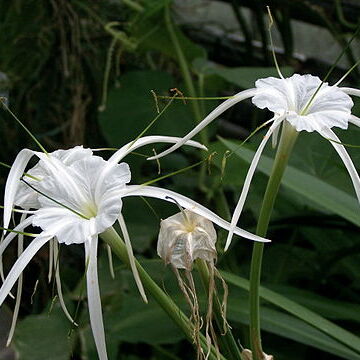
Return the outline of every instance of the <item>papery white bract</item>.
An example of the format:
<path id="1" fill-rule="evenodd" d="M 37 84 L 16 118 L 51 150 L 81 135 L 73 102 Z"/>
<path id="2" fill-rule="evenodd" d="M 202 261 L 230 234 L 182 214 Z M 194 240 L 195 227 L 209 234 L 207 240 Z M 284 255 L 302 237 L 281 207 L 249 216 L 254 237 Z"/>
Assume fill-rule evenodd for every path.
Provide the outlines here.
<path id="1" fill-rule="evenodd" d="M 304 131 L 311 132 L 316 131 L 323 137 L 329 140 L 343 162 L 351 178 L 357 197 L 360 203 L 360 178 L 351 159 L 346 150 L 331 128 L 336 127 L 347 130 L 349 122 L 360 127 L 360 119 L 351 114 L 353 102 L 349 95 L 360 96 L 360 90 L 349 88 L 342 88 L 336 85 L 331 86 L 327 83 L 314 76 L 294 74 L 292 77 L 279 79 L 272 77 L 257 80 L 254 88 L 240 92 L 218 106 L 211 113 L 180 141 L 165 151 L 149 158 L 149 160 L 157 159 L 170 153 L 182 145 L 229 108 L 243 100 L 251 98 L 254 105 L 262 109 L 266 108 L 275 114 L 270 121 L 272 124 L 260 144 L 255 154 L 246 177 L 240 198 L 232 216 L 231 226 L 225 248 L 229 247 L 232 238 L 232 234 L 240 216 L 246 199 L 252 178 L 263 150 L 269 138 L 273 135 L 273 144 L 276 145 L 277 134 L 282 123 L 286 121 L 298 132 Z"/>

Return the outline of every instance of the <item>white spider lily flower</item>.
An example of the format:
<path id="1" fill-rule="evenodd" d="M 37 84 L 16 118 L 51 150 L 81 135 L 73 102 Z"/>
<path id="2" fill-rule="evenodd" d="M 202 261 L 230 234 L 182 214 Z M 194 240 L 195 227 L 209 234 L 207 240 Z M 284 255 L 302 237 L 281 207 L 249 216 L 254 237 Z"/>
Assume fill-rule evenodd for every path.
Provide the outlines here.
<path id="1" fill-rule="evenodd" d="M 199 215 L 188 210 L 183 211 L 169 217 L 161 221 L 160 225 L 160 229 L 157 246 L 157 254 L 164 260 L 165 264 L 172 264 L 175 268 L 180 269 L 192 270 L 193 262 L 199 258 L 212 263 L 215 261 L 217 256 L 215 244 L 217 239 L 217 234 L 211 221 Z"/>
<path id="2" fill-rule="evenodd" d="M 245 99 L 252 98 L 252 103 L 259 108 L 269 110 L 275 114 L 271 120 L 272 124 L 260 144 L 250 165 L 239 200 L 232 217 L 231 226 L 225 249 L 230 245 L 233 230 L 236 225 L 242 211 L 253 175 L 255 171 L 262 152 L 271 135 L 275 141 L 280 127 L 284 121 L 290 124 L 297 133 L 302 131 L 311 132 L 316 131 L 323 137 L 329 140 L 343 162 L 351 178 L 358 199 L 360 202 L 360 178 L 351 159 L 344 146 L 340 144 L 340 140 L 333 131 L 333 127 L 347 129 L 349 122 L 360 127 L 360 119 L 351 114 L 353 103 L 350 95 L 360 96 L 360 90 L 338 86 L 339 82 L 332 86 L 315 76 L 295 74 L 288 78 L 277 78 L 271 77 L 257 80 L 254 88 L 240 92 L 218 106 L 209 115 L 181 140 L 165 151 L 148 159 L 150 160 L 159 158 L 172 152 L 195 135 L 225 111 L 234 105 Z"/>
<path id="3" fill-rule="evenodd" d="M 160 136 L 152 136 L 138 139 L 117 151 L 108 161 L 89 153 L 65 164 L 64 158 L 23 149 L 16 159 L 7 179 L 4 214 L 4 224 L 8 224 L 8 216 L 11 212 L 15 201 L 20 179 L 30 158 L 34 155 L 38 156 L 42 162 L 36 169 L 44 168 L 44 172 L 37 172 L 37 180 L 31 181 L 25 180 L 30 189 L 28 195 L 34 196 L 33 191 L 37 192 L 36 199 L 37 209 L 32 215 L 17 226 L 16 230 L 21 231 L 31 224 L 39 227 L 43 230 L 22 253 L 8 274 L 0 290 L 0 306 L 26 266 L 42 246 L 52 239 L 64 244 L 84 244 L 86 256 L 86 274 L 90 322 L 99 358 L 105 360 L 107 356 L 97 272 L 97 257 L 98 235 L 109 228 L 118 220 L 123 233 L 132 269 L 140 292 L 146 301 L 146 297 L 135 264 L 129 236 L 121 213 L 123 196 L 147 196 L 161 198 L 167 201 L 169 196 L 178 201 L 182 206 L 202 215 L 226 229 L 230 229 L 230 224 L 199 204 L 181 195 L 164 189 L 148 186 L 127 185 L 131 178 L 130 169 L 126 163 L 117 164 L 128 153 L 141 146 L 157 142 L 175 143 L 179 138 Z M 235 233 L 255 241 L 269 241 L 240 229 L 235 228 Z M 14 237 L 14 233 L 9 233 L 0 244 L 0 257 Z M 185 144 L 206 150 L 203 145 L 190 140 Z M 70 148 L 69 153 L 76 150 Z M 31 175 L 32 171 L 27 172 Z"/>
<path id="4" fill-rule="evenodd" d="M 77 161 L 68 166 L 64 165 L 59 159 L 51 158 L 50 173 L 40 181 L 34 187 L 39 193 L 38 197 L 39 209 L 26 221 L 25 226 L 31 220 L 32 225 L 41 227 L 42 233 L 32 241 L 15 263 L 0 289 L 0 306 L 26 265 L 42 246 L 54 237 L 59 243 L 72 244 L 84 243 L 86 258 L 86 274 L 89 312 L 91 325 L 98 354 L 100 359 L 107 359 L 97 272 L 97 257 L 98 235 L 113 225 L 120 215 L 122 204 L 120 196 L 121 190 L 130 179 L 130 171 L 128 165 L 124 163 L 115 165 L 101 184 L 98 197 L 94 197 L 94 189 L 99 171 L 106 167 L 106 161 L 97 156 L 90 156 Z M 4 239 L 2 249 L 8 244 L 11 233 Z"/>

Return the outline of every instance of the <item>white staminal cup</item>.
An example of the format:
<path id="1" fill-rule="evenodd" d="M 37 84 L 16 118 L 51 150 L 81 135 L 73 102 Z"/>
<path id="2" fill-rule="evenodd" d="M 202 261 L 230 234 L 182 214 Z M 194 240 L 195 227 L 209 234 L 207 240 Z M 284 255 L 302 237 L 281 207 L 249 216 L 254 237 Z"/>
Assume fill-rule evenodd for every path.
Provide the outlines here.
<path id="1" fill-rule="evenodd" d="M 216 249 L 215 244 L 217 239 L 217 235 L 212 222 L 205 218 L 186 209 L 161 221 L 157 247 L 158 255 L 163 259 L 166 264 L 171 264 L 178 269 L 184 269 L 191 271 L 194 261 L 199 258 L 208 262 L 213 263 L 216 259 Z"/>

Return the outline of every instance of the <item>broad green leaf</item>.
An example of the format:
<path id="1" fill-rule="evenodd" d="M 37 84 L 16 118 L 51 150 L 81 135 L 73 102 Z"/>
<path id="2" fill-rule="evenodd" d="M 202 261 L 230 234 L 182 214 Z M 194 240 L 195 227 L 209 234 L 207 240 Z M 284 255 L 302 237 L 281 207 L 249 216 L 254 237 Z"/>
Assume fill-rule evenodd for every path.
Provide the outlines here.
<path id="1" fill-rule="evenodd" d="M 19 355 L 19 360 L 38 360 L 42 359 L 63 360 L 68 360 L 70 356 L 74 340 L 74 333 L 71 337 L 67 336 L 71 328 L 71 324 L 58 306 L 55 306 L 49 315 L 47 311 L 39 315 L 30 315 L 18 323 L 15 334 L 14 347 Z"/>
<path id="2" fill-rule="evenodd" d="M 358 352 L 358 357 L 360 360 L 360 338 L 322 317 L 310 310 L 281 295 L 262 286 L 260 289 L 260 297 L 265 300 L 279 307 L 309 324 L 323 333 L 352 349 Z M 226 281 L 238 287 L 248 291 L 249 289 L 249 281 L 245 279 L 230 273 L 222 272 L 222 275 Z"/>
<path id="3" fill-rule="evenodd" d="M 320 136 L 316 133 L 302 133 L 298 138 L 293 152 L 290 159 L 290 164 L 296 168 L 314 176 L 339 189 L 351 195 L 354 193 L 350 178 L 342 161 L 335 151 L 330 142 Z M 351 124 L 346 131 L 342 130 L 336 131 L 342 142 L 350 144 L 359 145 L 359 140 L 360 130 Z M 346 147 L 355 165 L 360 164 L 359 149 Z M 266 155 L 270 155 L 269 147 L 265 152 Z"/>
<path id="4" fill-rule="evenodd" d="M 314 203 L 330 212 L 338 215 L 359 226 L 360 226 L 360 208 L 357 200 L 345 192 L 323 181 L 314 176 L 289 165 L 286 170 L 282 180 L 282 184 L 305 198 L 312 203 Z M 221 138 L 221 142 L 231 150 L 234 150 L 236 155 L 250 164 L 255 152 L 242 146 L 240 149 L 236 143 Z M 272 168 L 272 159 L 265 155 L 263 155 L 257 169 L 269 176 Z"/>
<path id="5" fill-rule="evenodd" d="M 110 145 L 119 147 L 136 138 L 144 129 L 157 115 L 155 102 L 150 90 L 153 90 L 159 95 L 169 95 L 168 90 L 177 86 L 176 82 L 168 73 L 157 71 L 129 71 L 121 77 L 121 86 L 118 88 L 114 88 L 109 92 L 106 110 L 99 115 L 99 120 L 100 126 Z M 193 122 L 191 112 L 189 107 L 181 101 L 175 100 L 153 126 L 145 135 L 149 135 L 153 134 L 160 135 L 178 136 L 183 133 L 193 126 Z M 141 148 L 140 152 L 151 154 L 151 149 L 147 152 Z M 159 105 L 162 109 L 164 103 L 159 101 Z"/>
<path id="6" fill-rule="evenodd" d="M 118 340 L 133 343 L 164 344 L 174 343 L 184 338 L 184 335 L 169 318 L 155 301 L 151 298 L 148 304 L 145 304 L 137 294 L 134 296 L 124 296 L 120 309 L 113 309 L 105 314 L 105 321 L 109 330 L 109 336 L 115 336 Z"/>

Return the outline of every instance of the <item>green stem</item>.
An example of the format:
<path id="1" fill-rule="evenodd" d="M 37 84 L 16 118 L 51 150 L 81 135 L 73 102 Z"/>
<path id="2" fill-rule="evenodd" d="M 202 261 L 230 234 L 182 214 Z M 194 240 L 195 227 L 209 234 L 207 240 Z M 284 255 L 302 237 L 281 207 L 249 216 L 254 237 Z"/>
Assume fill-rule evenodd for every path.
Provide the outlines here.
<path id="1" fill-rule="evenodd" d="M 153 280 L 140 264 L 140 263 L 135 260 L 140 277 L 144 286 L 166 313 L 186 335 L 190 342 L 193 342 L 193 326 L 190 321 L 172 300 Z M 100 235 L 100 236 L 111 248 L 114 253 L 130 268 L 130 264 L 126 247 L 124 242 L 115 230 L 111 227 Z M 200 333 L 200 340 L 201 346 L 205 354 L 207 351 L 207 345 L 205 337 Z M 212 347 L 209 359 L 218 360 L 215 348 Z M 220 355 L 220 360 L 227 360 L 224 356 Z"/>
<path id="2" fill-rule="evenodd" d="M 226 333 L 219 338 L 220 342 L 227 351 L 228 358 L 234 360 L 241 360 L 241 355 L 238 347 L 230 328 L 228 328 Z M 197 270 L 198 270 L 203 284 L 206 291 L 210 290 L 209 289 L 209 281 L 210 274 L 207 265 L 205 261 L 197 258 L 196 262 Z M 223 325 L 223 321 L 221 313 L 221 308 L 217 294 L 216 289 L 214 292 L 214 301 L 213 303 L 215 320 L 219 329 L 221 329 Z"/>
<path id="3" fill-rule="evenodd" d="M 269 223 L 275 200 L 280 186 L 281 180 L 288 162 L 289 157 L 296 140 L 298 133 L 287 121 L 284 121 L 281 137 L 277 152 L 275 158 L 272 170 L 266 189 L 257 225 L 256 234 L 260 236 L 266 236 Z M 250 311 L 250 340 L 253 357 L 253 360 L 263 360 L 263 352 L 261 343 L 260 324 L 259 293 L 262 260 L 264 244 L 256 242 L 253 247 L 250 274 L 250 291 L 249 295 Z"/>

